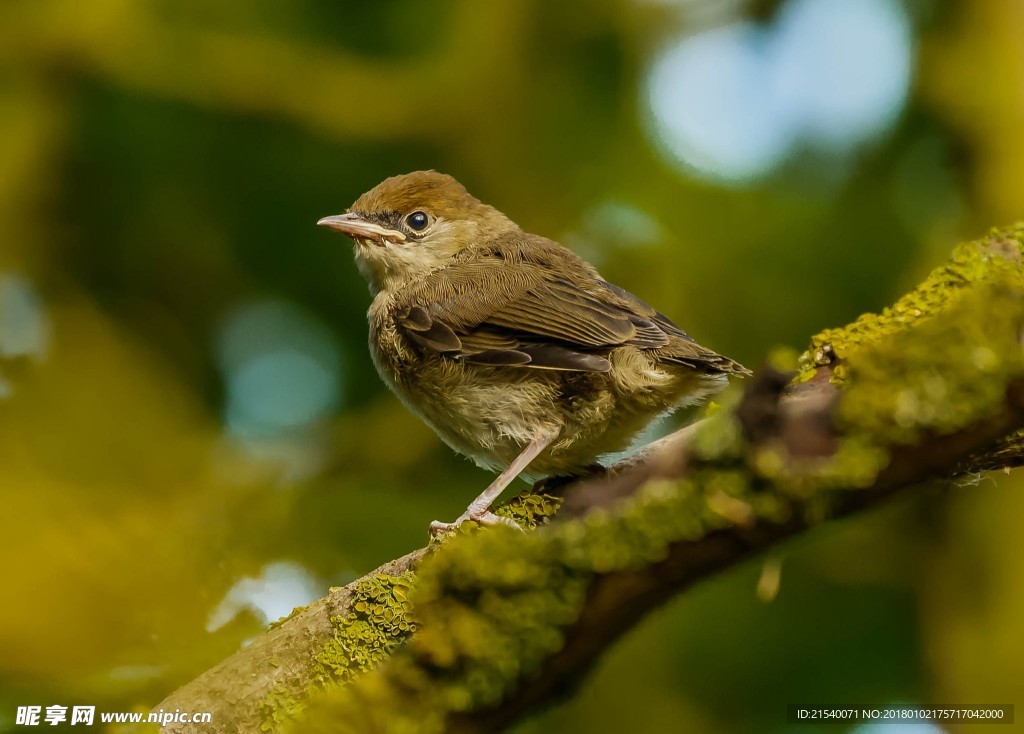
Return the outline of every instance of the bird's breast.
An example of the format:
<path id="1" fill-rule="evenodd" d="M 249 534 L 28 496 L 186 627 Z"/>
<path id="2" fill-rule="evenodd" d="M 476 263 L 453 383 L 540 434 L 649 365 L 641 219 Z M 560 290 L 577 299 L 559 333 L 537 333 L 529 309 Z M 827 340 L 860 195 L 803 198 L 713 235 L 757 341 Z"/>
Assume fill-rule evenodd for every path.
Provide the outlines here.
<path id="1" fill-rule="evenodd" d="M 409 409 L 424 421 L 453 449 L 471 458 L 479 465 L 493 469 L 504 468 L 524 446 L 538 436 L 559 427 L 560 379 L 556 373 L 503 369 L 467 363 L 413 345 L 396 325 L 394 310 L 377 303 L 370 311 L 370 346 L 375 366 L 384 381 Z"/>
<path id="2" fill-rule="evenodd" d="M 634 348 L 624 348 L 609 356 L 615 367 L 610 373 L 580 372 L 472 364 L 411 343 L 395 320 L 401 309 L 393 307 L 393 302 L 378 296 L 369 312 L 371 354 L 382 379 L 412 412 L 430 426 L 448 446 L 489 469 L 501 469 L 508 465 L 530 441 L 556 430 L 560 436 L 530 467 L 540 475 L 572 472 L 593 462 L 598 456 L 625 448 L 636 433 L 653 418 L 678 404 L 691 402 L 705 394 L 705 387 L 690 383 L 698 377 L 692 370 L 679 368 L 678 374 L 660 372 Z"/>

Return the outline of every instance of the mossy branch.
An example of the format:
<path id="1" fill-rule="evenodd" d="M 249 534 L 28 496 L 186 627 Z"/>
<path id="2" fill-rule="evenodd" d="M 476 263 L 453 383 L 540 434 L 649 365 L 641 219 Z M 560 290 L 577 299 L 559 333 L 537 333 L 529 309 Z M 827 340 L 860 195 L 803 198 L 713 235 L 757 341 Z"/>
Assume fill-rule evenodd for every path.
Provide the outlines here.
<path id="1" fill-rule="evenodd" d="M 296 612 L 249 646 L 168 697 L 158 708 L 213 711 L 212 731 L 250 732 L 282 729 L 341 732 L 496 732 L 565 694 L 608 646 L 656 605 L 690 585 L 815 525 L 874 505 L 892 493 L 924 482 L 1019 465 L 1024 455 L 1024 352 L 1020 341 L 1024 320 L 1024 227 L 1019 226 L 958 247 L 952 259 L 891 308 L 813 337 L 810 349 L 791 365 L 766 365 L 710 417 L 651 446 L 604 476 L 569 487 L 564 504 L 554 495 L 521 495 L 503 509 L 532 532 L 498 528 L 460 533 L 437 547 L 416 551 Z"/>

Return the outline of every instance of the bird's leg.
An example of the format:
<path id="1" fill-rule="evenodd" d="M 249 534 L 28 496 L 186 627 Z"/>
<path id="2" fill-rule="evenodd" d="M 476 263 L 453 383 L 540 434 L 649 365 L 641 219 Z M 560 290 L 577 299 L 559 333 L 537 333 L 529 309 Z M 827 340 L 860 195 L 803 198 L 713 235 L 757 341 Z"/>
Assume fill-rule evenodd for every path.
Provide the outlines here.
<path id="1" fill-rule="evenodd" d="M 531 441 L 508 467 L 475 499 L 471 502 L 464 513 L 452 523 L 436 521 L 431 523 L 430 530 L 432 536 L 455 528 L 466 520 L 472 520 L 483 525 L 506 525 L 519 529 L 518 525 L 508 518 L 502 517 L 490 512 L 490 507 L 493 503 L 507 487 L 557 436 L 559 432 L 555 431 Z"/>

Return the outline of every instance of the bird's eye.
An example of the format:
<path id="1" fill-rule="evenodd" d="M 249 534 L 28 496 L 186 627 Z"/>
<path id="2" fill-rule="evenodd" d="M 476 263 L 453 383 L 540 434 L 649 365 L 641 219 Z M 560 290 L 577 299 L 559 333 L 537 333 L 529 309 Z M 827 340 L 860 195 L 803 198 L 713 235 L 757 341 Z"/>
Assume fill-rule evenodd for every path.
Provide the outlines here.
<path id="1" fill-rule="evenodd" d="M 427 226 L 429 222 L 428 215 L 422 211 L 416 211 L 406 216 L 406 223 L 409 227 L 411 229 L 418 232 L 424 230 Z"/>

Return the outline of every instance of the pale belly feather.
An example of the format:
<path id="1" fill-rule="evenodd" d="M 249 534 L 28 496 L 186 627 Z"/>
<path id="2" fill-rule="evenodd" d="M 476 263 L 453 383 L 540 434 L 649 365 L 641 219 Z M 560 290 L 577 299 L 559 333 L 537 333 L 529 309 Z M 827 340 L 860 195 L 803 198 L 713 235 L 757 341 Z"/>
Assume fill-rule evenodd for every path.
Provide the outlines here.
<path id="1" fill-rule="evenodd" d="M 724 385 L 724 379 L 708 380 L 687 369 L 661 369 L 630 346 L 613 351 L 611 357 L 614 367 L 611 373 L 581 373 L 525 368 L 495 367 L 469 364 L 431 353 L 423 354 L 397 339 L 389 318 L 371 308 L 371 352 L 380 375 L 406 406 L 432 428 L 445 443 L 482 467 L 497 471 L 506 468 L 530 441 L 557 430 L 557 438 L 529 465 L 524 477 L 576 474 L 602 456 L 628 448 L 636 434 L 655 418 L 679 406 L 695 402 Z M 392 345 L 384 350 L 378 344 Z"/>

